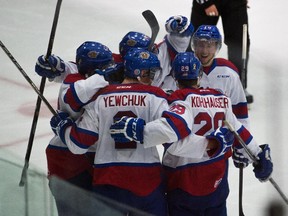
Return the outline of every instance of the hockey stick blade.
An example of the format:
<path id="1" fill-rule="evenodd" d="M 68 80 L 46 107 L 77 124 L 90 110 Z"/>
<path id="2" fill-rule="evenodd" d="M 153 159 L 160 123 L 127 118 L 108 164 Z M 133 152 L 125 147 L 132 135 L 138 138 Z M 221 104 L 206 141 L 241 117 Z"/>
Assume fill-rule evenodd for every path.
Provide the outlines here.
<path id="1" fill-rule="evenodd" d="M 22 171 L 21 180 L 20 178 L 19 186 L 24 186 L 27 180 L 27 171 L 29 166 L 29 162 L 33 144 L 37 124 L 40 111 L 41 103 L 42 100 L 40 96 L 38 96 L 35 109 L 30 132 L 29 139 L 26 152 L 25 159 L 25 163 L 23 168 Z M 47 58 L 51 55 L 54 42 L 54 39 L 58 22 L 62 0 L 57 0 L 57 2 L 53 20 L 48 46 L 47 50 L 46 57 Z M 41 95 L 43 95 L 45 86 L 46 78 L 42 76 L 39 90 Z"/>
<path id="2" fill-rule="evenodd" d="M 157 19 L 154 14 L 151 10 L 146 10 L 142 12 L 142 14 L 145 19 L 149 25 L 151 29 L 151 41 L 149 45 L 148 50 L 151 50 L 155 42 L 155 41 L 160 29 L 159 23 L 158 23 Z"/>

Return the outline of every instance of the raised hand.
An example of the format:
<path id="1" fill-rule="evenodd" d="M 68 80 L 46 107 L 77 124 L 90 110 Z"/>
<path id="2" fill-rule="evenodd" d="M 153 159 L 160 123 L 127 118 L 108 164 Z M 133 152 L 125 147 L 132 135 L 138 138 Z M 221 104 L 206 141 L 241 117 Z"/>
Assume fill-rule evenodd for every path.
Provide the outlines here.
<path id="1" fill-rule="evenodd" d="M 65 64 L 63 60 L 59 57 L 54 55 L 49 56 L 48 60 L 44 55 L 42 55 L 38 57 L 35 67 L 35 72 L 39 75 L 43 77 L 52 78 L 52 79 L 56 77 L 61 75 L 65 70 Z"/>
<path id="2" fill-rule="evenodd" d="M 145 120 L 144 120 L 140 118 L 135 118 L 124 116 L 122 118 L 111 125 L 110 129 L 110 133 L 115 142 L 121 142 L 119 143 L 134 141 L 139 142 L 143 145 L 143 137 L 144 130 Z"/>
<path id="3" fill-rule="evenodd" d="M 180 34 L 184 36 L 190 36 L 193 34 L 194 28 L 193 26 L 185 16 L 177 15 L 179 16 L 173 16 L 168 19 L 165 24 L 166 31 L 169 33 L 175 33 Z"/>

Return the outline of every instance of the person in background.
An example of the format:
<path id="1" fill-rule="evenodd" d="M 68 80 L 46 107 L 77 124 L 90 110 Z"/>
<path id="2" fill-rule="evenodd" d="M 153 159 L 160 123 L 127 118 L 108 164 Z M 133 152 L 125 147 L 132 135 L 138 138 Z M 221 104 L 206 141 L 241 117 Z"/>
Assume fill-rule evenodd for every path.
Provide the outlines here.
<path id="1" fill-rule="evenodd" d="M 237 68 L 239 72 L 243 69 L 242 50 L 243 24 L 248 24 L 248 19 L 247 8 L 249 8 L 247 0 L 231 0 L 227 1 L 223 0 L 193 0 L 190 20 L 196 30 L 202 25 L 217 25 L 220 17 L 221 17 L 224 34 L 224 41 L 227 46 L 228 50 L 228 58 Z M 253 96 L 247 92 L 247 75 L 249 57 L 250 45 L 250 41 L 249 32 L 247 29 L 247 44 L 246 55 L 245 76 L 246 79 L 244 79 L 242 85 L 245 91 L 246 98 L 248 103 L 253 103 Z"/>

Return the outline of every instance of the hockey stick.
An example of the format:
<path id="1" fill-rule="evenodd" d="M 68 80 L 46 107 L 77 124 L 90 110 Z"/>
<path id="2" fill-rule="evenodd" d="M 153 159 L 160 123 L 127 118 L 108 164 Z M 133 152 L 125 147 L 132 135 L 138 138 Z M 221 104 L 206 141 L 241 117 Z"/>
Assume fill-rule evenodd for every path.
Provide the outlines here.
<path id="1" fill-rule="evenodd" d="M 151 41 L 148 47 L 148 50 L 151 50 L 154 44 L 160 28 L 159 25 L 159 24 L 155 16 L 151 10 L 146 10 L 142 12 L 142 14 L 145 19 L 148 23 L 151 29 L 152 34 L 151 35 Z"/>
<path id="2" fill-rule="evenodd" d="M 244 88 L 246 88 L 246 84 L 244 87 L 244 83 L 246 79 L 246 77 L 244 77 L 246 73 L 246 65 L 247 47 L 247 24 L 245 24 L 243 25 L 242 50 L 242 62 L 241 81 Z M 244 216 L 242 200 L 243 196 L 243 164 L 240 164 L 239 167 L 239 216 Z"/>
<path id="3" fill-rule="evenodd" d="M 38 95 L 41 98 L 53 115 L 54 115 L 58 114 L 56 112 L 44 96 L 39 90 L 24 70 L 13 56 L 7 48 L 2 42 L 0 39 L 0 45 L 1 47 L 10 59 L 16 66 L 20 72 L 21 72 L 24 77 L 32 87 Z"/>
<path id="4" fill-rule="evenodd" d="M 239 166 L 239 216 L 245 216 L 243 210 L 242 198 L 243 196 L 243 166 L 241 163 Z"/>
<path id="5" fill-rule="evenodd" d="M 246 72 L 247 68 L 246 67 L 247 51 L 247 24 L 243 24 L 243 29 L 242 46 L 242 64 L 241 77 L 241 81 L 244 89 L 246 89 L 247 85 L 246 84 Z"/>
<path id="6" fill-rule="evenodd" d="M 238 133 L 233 127 L 230 123 L 225 120 L 224 121 L 225 125 L 228 127 L 231 132 L 233 132 L 233 133 L 245 151 L 253 162 L 257 166 L 258 163 L 259 165 L 259 162 L 257 158 L 248 148 L 243 140 Z M 274 187 L 278 192 L 283 199 L 286 204 L 288 205 L 288 200 L 287 198 L 278 185 L 271 176 L 269 179 L 269 180 Z"/>
<path id="7" fill-rule="evenodd" d="M 243 28 L 242 45 L 242 65 L 241 72 L 240 76 L 242 85 L 245 91 L 247 102 L 248 104 L 253 103 L 253 96 L 247 93 L 246 89 L 247 87 L 247 67 L 246 69 L 247 63 L 246 64 L 247 54 L 247 40 L 248 30 L 248 26 L 247 24 L 243 24 Z"/>
<path id="8" fill-rule="evenodd" d="M 27 171 L 29 164 L 30 157 L 32 149 L 35 133 L 39 115 L 41 104 L 41 99 L 42 99 L 38 94 L 38 96 L 34 113 L 34 115 L 31 128 L 30 133 L 28 144 L 25 157 L 25 163 L 22 172 L 21 178 L 19 184 L 19 186 L 24 186 L 27 179 Z M 58 0 L 57 3 L 54 16 L 52 27 L 50 35 L 46 57 L 47 58 L 51 55 L 54 42 L 54 39 L 60 11 L 62 0 Z M 42 96 L 44 91 L 46 79 L 45 77 L 42 77 L 39 90 Z"/>

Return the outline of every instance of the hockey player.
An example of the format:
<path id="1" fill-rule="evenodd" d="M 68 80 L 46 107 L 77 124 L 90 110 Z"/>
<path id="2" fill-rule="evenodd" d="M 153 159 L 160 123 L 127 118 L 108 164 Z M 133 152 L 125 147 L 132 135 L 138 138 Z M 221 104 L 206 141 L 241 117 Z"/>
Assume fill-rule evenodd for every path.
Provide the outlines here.
<path id="1" fill-rule="evenodd" d="M 46 62 L 45 56 L 39 57 L 34 70 L 40 75 L 60 80 L 65 77 L 64 81 L 60 88 L 58 100 L 58 109 L 67 112 L 73 119 L 77 119 L 83 110 L 82 108 L 86 103 L 99 89 L 108 85 L 108 82 L 104 80 L 103 76 L 94 73 L 94 69 L 103 70 L 110 66 L 112 62 L 112 52 L 104 45 L 100 43 L 91 41 L 87 41 L 80 45 L 76 52 L 76 63 L 69 62 L 65 62 L 60 58 L 54 55 L 50 56 Z M 58 136 L 54 136 L 46 149 L 46 153 L 48 169 L 48 179 L 52 176 L 56 176 L 74 185 L 87 190 L 91 190 L 92 182 L 92 165 L 95 152 L 91 146 L 90 150 L 84 155 L 76 155 L 70 152 L 66 145 L 61 140 Z M 73 196 L 66 204 L 61 197 L 61 191 L 56 190 L 52 187 L 50 187 L 55 199 L 59 216 L 76 215 L 75 211 L 67 204 L 73 200 Z"/>
<path id="2" fill-rule="evenodd" d="M 119 65 L 117 71 L 115 72 L 113 71 L 109 77 L 110 80 L 117 80 L 117 84 L 122 82 L 124 78 L 124 74 L 123 59 L 126 54 L 130 49 L 140 47 L 138 48 L 148 49 L 149 46 L 151 41 L 151 38 L 144 34 L 139 32 L 131 31 L 130 31 L 122 38 L 119 44 L 119 54 L 113 53 L 113 56 L 115 63 Z M 104 75 L 107 76 L 107 72 L 105 72 Z"/>
<path id="3" fill-rule="evenodd" d="M 85 111 L 79 120 L 74 123 L 68 118 L 61 119 L 60 114 L 51 118 L 51 126 L 56 129 L 58 135 L 61 139 L 70 149 L 74 154 L 85 154 L 91 145 L 97 142 L 96 153 L 94 163 L 93 187 L 95 192 L 115 200 L 155 215 L 166 215 L 166 205 L 161 176 L 161 165 L 159 155 L 156 147 L 147 149 L 135 142 L 130 142 L 125 145 L 120 145 L 112 139 L 109 133 L 109 128 L 115 119 L 119 118 L 123 115 L 140 116 L 148 121 L 150 119 L 159 118 L 164 110 L 168 109 L 168 104 L 166 98 L 166 94 L 159 88 L 141 84 L 142 76 L 153 75 L 156 69 L 160 69 L 160 63 L 156 55 L 143 49 L 132 49 L 125 57 L 124 65 L 125 67 L 125 78 L 122 84 L 109 85 L 100 91 L 95 95 L 94 100 L 85 106 Z"/>
<path id="4" fill-rule="evenodd" d="M 163 158 L 163 163 L 167 177 L 167 196 L 169 215 L 184 215 L 206 216 L 210 215 L 226 216 L 226 200 L 229 193 L 228 178 L 228 159 L 231 155 L 231 148 L 221 154 L 217 157 L 210 157 L 208 152 L 200 158 L 194 156 L 188 142 L 187 145 L 183 145 L 181 151 L 173 143 L 166 151 Z M 183 101 L 190 105 L 190 109 L 194 119 L 192 128 L 192 132 L 201 135 L 208 135 L 212 131 L 222 125 L 224 119 L 234 126 L 234 127 L 243 139 L 248 148 L 259 160 L 259 165 L 254 168 L 255 176 L 261 181 L 267 181 L 271 175 L 273 170 L 273 165 L 271 161 L 269 144 L 259 146 L 253 137 L 249 132 L 237 119 L 233 113 L 230 99 L 217 90 L 208 88 L 207 89 L 199 88 L 200 66 L 200 61 L 195 57 L 193 53 L 179 53 L 176 57 L 173 63 L 172 71 L 179 87 L 170 97 L 171 106 L 173 107 L 183 103 Z M 243 162 L 248 163 L 253 161 L 248 156 L 241 145 L 235 143 L 234 147 L 239 155 L 233 159 L 236 165 Z M 113 124 L 122 129 L 117 136 L 122 137 L 125 131 L 132 131 L 128 123 L 123 120 Z M 149 127 L 151 122 L 146 124 L 142 135 L 144 140 L 148 135 Z M 141 130 L 134 130 L 135 133 L 141 134 Z M 134 135 L 129 138 L 138 137 Z M 127 132 L 125 136 L 130 135 Z M 116 136 L 115 129 L 114 136 Z"/>
<path id="5" fill-rule="evenodd" d="M 188 158 L 187 153 L 183 156 L 177 152 L 170 150 L 163 158 L 163 164 L 166 168 L 168 179 L 168 197 L 169 215 L 213 215 L 226 216 L 226 199 L 229 193 L 228 178 L 228 158 L 232 155 L 229 151 L 219 158 L 212 159 L 205 157 L 198 159 Z M 233 125 L 245 142 L 247 146 L 251 151 L 259 160 L 259 166 L 254 168 L 255 176 L 261 181 L 267 181 L 271 175 L 273 168 L 270 155 L 270 149 L 268 144 L 259 146 L 253 137 L 249 132 L 235 117 L 232 110 L 230 99 L 216 90 L 207 88 L 207 89 L 198 88 L 199 82 L 199 70 L 201 69 L 194 66 L 199 64 L 199 60 L 194 57 L 192 53 L 179 53 L 176 57 L 173 63 L 172 71 L 180 89 L 171 95 L 170 102 L 174 103 L 178 100 L 184 100 L 192 106 L 194 120 L 193 129 L 193 133 L 200 135 L 207 135 L 215 128 L 223 124 L 224 119 Z M 248 160 L 249 158 L 242 147 L 239 143 L 233 146 L 239 152 L 243 153 Z"/>
<path id="6" fill-rule="evenodd" d="M 204 72 L 200 81 L 200 86 L 205 88 L 207 87 L 217 89 L 219 89 L 231 99 L 233 112 L 239 121 L 247 128 L 249 128 L 248 108 L 245 93 L 239 77 L 238 71 L 236 67 L 229 61 L 225 59 L 221 58 L 216 58 L 217 54 L 221 48 L 222 42 L 222 37 L 217 27 L 216 26 L 202 25 L 197 29 L 192 38 L 192 49 L 194 50 L 195 54 L 201 62 L 203 67 L 203 72 Z"/>
<path id="7" fill-rule="evenodd" d="M 171 65 L 177 53 L 186 51 L 186 50 L 190 43 L 190 40 L 194 30 L 193 26 L 186 17 L 181 15 L 176 15 L 178 16 L 173 16 L 168 19 L 165 24 L 165 28 L 168 34 L 166 34 L 163 41 L 157 45 L 158 51 L 158 56 L 162 69 L 161 74 L 156 74 L 154 79 L 152 85 L 157 86 L 163 89 L 171 90 L 173 91 L 177 89 L 175 81 L 171 75 L 170 70 L 171 72 Z"/>
<path id="8" fill-rule="evenodd" d="M 94 101 L 85 106 L 85 111 L 81 118 L 75 123 L 69 118 L 62 118 L 61 114 L 51 119 L 51 127 L 55 130 L 62 140 L 75 154 L 82 154 L 86 152 L 89 146 L 98 141 L 94 165 L 94 175 L 93 177 L 94 191 L 103 195 L 145 211 L 157 215 L 166 215 L 166 206 L 165 202 L 161 176 L 161 165 L 158 153 L 155 144 L 150 148 L 139 143 L 129 141 L 124 139 L 125 143 L 113 140 L 108 132 L 111 124 L 122 116 L 127 115 L 134 117 L 142 116 L 147 122 L 160 117 L 168 107 L 166 99 L 166 94 L 160 89 L 156 87 L 140 84 L 140 82 L 147 83 L 147 75 L 153 76 L 160 64 L 157 58 L 154 54 L 142 49 L 133 49 L 126 55 L 124 64 L 125 68 L 125 77 L 124 82 L 120 85 L 111 85 L 98 92 L 95 96 Z M 165 133 L 166 138 L 159 143 L 175 141 L 188 135 L 190 130 L 184 120 L 178 116 L 176 118 L 172 112 L 165 112 L 165 117 L 170 116 L 170 120 L 168 125 L 173 133 L 172 139 Z M 177 130 L 178 127 L 183 128 L 182 132 Z M 141 126 L 141 121 L 134 123 Z M 217 136 L 220 136 L 220 131 Z"/>
<path id="9" fill-rule="evenodd" d="M 147 50 L 151 42 L 151 38 L 148 36 L 142 33 L 133 31 L 130 31 L 123 37 L 119 44 L 119 53 L 122 58 L 123 59 L 126 54 L 130 49 L 135 48 L 142 48 Z"/>
<path id="10" fill-rule="evenodd" d="M 193 0 L 192 6 L 191 17 L 190 21 L 197 30 L 200 25 L 217 25 L 220 20 L 222 21 L 222 26 L 224 34 L 224 41 L 227 46 L 227 51 L 228 59 L 237 67 L 239 71 L 243 68 L 243 52 L 242 48 L 243 44 L 243 24 L 247 24 L 249 27 L 248 16 L 249 0 L 231 0 L 227 1 L 219 0 L 218 1 L 212 0 Z M 245 69 L 244 74 L 240 73 L 240 75 L 246 96 L 247 104 L 253 103 L 253 96 L 247 92 L 247 72 L 250 50 L 250 34 L 247 28 L 247 34 L 246 53 L 247 59 L 245 62 Z"/>

